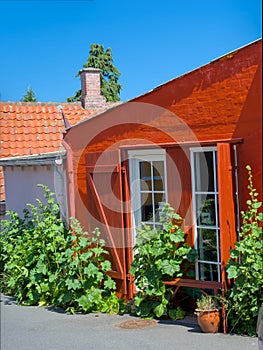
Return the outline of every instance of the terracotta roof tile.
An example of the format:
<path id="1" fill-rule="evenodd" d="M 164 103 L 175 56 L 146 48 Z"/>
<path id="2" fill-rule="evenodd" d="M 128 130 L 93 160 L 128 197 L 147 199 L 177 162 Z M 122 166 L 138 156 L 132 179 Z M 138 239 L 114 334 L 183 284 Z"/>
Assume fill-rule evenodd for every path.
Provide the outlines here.
<path id="1" fill-rule="evenodd" d="M 95 114 L 103 112 L 102 108 L 91 112 L 82 108 L 80 103 L 30 103 L 20 102 L 16 103 L 12 102 L 0 102 L 0 158 L 46 153 L 60 150 L 62 137 L 65 127 L 61 111 L 58 108 L 59 104 L 61 106 L 64 114 L 70 124 L 73 125 Z M 4 191 L 4 181 L 2 167 L 0 167 L 0 188 L 1 200 L 5 200 Z M 113 106 L 107 104 L 106 109 Z"/>

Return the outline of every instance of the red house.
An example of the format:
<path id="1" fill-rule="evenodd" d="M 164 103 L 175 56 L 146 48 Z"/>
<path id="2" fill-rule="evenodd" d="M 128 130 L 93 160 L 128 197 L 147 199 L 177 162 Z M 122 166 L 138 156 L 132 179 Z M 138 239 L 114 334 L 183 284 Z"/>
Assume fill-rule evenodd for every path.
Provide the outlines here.
<path id="1" fill-rule="evenodd" d="M 63 142 L 67 152 L 69 216 L 76 216 L 90 233 L 95 227 L 99 227 L 109 249 L 112 262 L 112 273 L 122 294 L 132 296 L 133 290 L 129 269 L 132 259 L 132 247 L 136 239 L 136 228 L 144 221 L 154 226 L 159 224 L 158 213 L 164 202 L 169 202 L 183 218 L 187 241 L 198 250 L 198 260 L 196 264 L 196 279 L 226 282 L 225 267 L 229 257 L 229 251 L 238 238 L 240 222 L 239 212 L 246 207 L 247 193 L 247 172 L 245 167 L 248 163 L 252 167 L 254 185 L 262 197 L 261 179 L 262 175 L 262 154 L 261 63 L 262 40 L 259 40 L 224 56 L 206 65 L 168 82 L 143 95 L 100 114 L 80 122 L 67 131 Z"/>

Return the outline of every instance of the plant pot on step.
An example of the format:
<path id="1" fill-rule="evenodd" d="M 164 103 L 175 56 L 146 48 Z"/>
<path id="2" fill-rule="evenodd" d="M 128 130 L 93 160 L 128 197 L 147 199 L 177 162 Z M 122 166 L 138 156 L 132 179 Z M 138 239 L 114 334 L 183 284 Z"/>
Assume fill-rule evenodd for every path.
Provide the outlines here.
<path id="1" fill-rule="evenodd" d="M 199 300 L 197 302 L 197 307 L 195 311 L 195 313 L 197 316 L 198 325 L 200 326 L 201 330 L 205 333 L 217 333 L 220 325 L 220 313 L 215 300 L 212 296 L 204 296 Z"/>
<path id="2" fill-rule="evenodd" d="M 219 328 L 220 322 L 220 315 L 219 310 L 208 310 L 204 311 L 202 310 L 196 310 L 198 324 L 203 332 L 206 333 L 217 333 Z"/>

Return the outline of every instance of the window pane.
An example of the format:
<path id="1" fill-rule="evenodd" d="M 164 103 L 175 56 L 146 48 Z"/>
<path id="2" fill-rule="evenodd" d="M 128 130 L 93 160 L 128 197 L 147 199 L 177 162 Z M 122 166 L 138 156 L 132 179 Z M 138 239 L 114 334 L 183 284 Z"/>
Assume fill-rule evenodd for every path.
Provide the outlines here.
<path id="1" fill-rule="evenodd" d="M 217 232 L 216 230 L 208 229 L 198 229 L 198 249 L 199 259 L 201 260 L 217 262 Z"/>
<path id="2" fill-rule="evenodd" d="M 208 226 L 216 226 L 215 204 L 215 196 L 213 195 L 203 195 L 197 194 L 196 197 L 196 207 L 197 225 Z"/>
<path id="3" fill-rule="evenodd" d="M 158 190 L 163 191 L 164 189 L 164 162 L 162 161 L 155 161 L 153 162 L 153 166 L 154 186 L 154 190 Z"/>
<path id="4" fill-rule="evenodd" d="M 205 263 L 199 263 L 198 265 L 199 271 L 199 275 L 201 280 L 215 281 L 219 281 L 218 277 L 218 272 L 217 265 L 213 264 Z"/>
<path id="5" fill-rule="evenodd" d="M 159 222 L 160 221 L 160 217 L 159 214 L 161 210 L 163 207 L 165 201 L 165 197 L 164 193 L 155 193 L 154 196 L 154 202 L 156 210 L 155 211 L 155 222 Z"/>
<path id="6" fill-rule="evenodd" d="M 141 190 L 152 190 L 151 175 L 151 164 L 150 162 L 142 161 L 140 163 L 140 174 L 141 186 Z"/>
<path id="7" fill-rule="evenodd" d="M 210 152 L 199 152 L 194 154 L 195 162 L 194 162 L 196 178 L 195 176 L 195 183 L 196 191 L 199 192 L 213 192 L 215 191 L 214 184 L 214 178 L 213 157 L 213 153 L 212 151 Z"/>
<path id="8" fill-rule="evenodd" d="M 150 193 L 141 193 L 141 215 L 142 221 L 153 221 L 153 209 L 152 198 L 152 194 Z"/>

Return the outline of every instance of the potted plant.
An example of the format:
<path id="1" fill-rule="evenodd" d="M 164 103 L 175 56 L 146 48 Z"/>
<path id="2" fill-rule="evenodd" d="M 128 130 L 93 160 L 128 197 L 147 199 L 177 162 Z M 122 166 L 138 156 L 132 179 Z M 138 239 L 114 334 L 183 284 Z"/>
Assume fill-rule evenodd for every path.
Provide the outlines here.
<path id="1" fill-rule="evenodd" d="M 219 327 L 220 323 L 220 314 L 218 306 L 215 297 L 208 295 L 206 295 L 201 297 L 201 299 L 197 300 L 197 308 L 195 309 L 195 313 L 197 316 L 197 320 L 200 327 L 203 332 L 208 333 L 214 333 L 218 332 Z"/>

